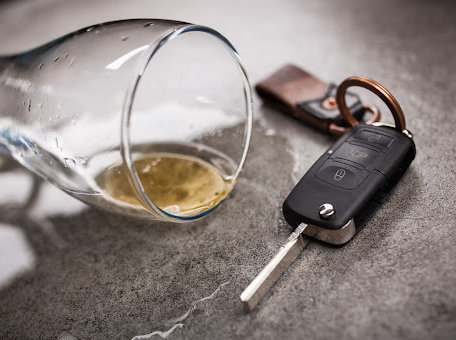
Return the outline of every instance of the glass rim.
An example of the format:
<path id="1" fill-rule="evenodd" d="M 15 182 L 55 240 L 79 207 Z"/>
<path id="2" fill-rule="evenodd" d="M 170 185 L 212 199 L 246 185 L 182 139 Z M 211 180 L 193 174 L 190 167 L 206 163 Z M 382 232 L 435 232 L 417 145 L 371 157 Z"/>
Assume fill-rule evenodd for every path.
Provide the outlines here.
<path id="1" fill-rule="evenodd" d="M 200 32 L 208 34 L 220 40 L 225 46 L 235 62 L 239 70 L 242 79 L 246 110 L 247 108 L 246 116 L 243 153 L 232 178 L 233 183 L 236 183 L 245 162 L 250 142 L 252 130 L 253 116 L 252 90 L 250 84 L 245 68 L 238 53 L 234 47 L 225 37 L 215 30 L 203 25 L 198 25 L 176 22 L 177 27 L 172 28 L 154 42 L 150 44 L 148 48 L 142 52 L 142 56 L 138 62 L 135 74 L 132 78 L 125 96 L 121 114 L 121 134 L 120 149 L 123 165 L 127 169 L 128 176 L 135 192 L 143 206 L 147 210 L 151 213 L 166 220 L 174 222 L 189 222 L 197 220 L 209 214 L 223 202 L 229 194 L 214 206 L 202 212 L 189 216 L 181 216 L 168 213 L 156 205 L 149 197 L 145 191 L 136 169 L 132 158 L 131 143 L 130 122 L 135 96 L 143 75 L 154 56 L 166 43 L 174 39 L 187 32 Z M 150 19 L 154 21 L 160 21 L 160 19 Z"/>

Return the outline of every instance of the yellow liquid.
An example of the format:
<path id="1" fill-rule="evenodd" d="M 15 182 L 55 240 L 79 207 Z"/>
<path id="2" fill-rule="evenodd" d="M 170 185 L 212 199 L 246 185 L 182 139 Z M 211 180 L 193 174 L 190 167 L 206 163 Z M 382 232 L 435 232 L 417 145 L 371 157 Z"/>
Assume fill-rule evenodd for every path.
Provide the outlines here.
<path id="1" fill-rule="evenodd" d="M 150 199 L 158 206 L 169 213 L 176 214 L 194 211 L 196 213 L 204 211 L 215 206 L 226 197 L 233 187 L 233 183 L 224 179 L 222 173 L 212 165 L 195 157 L 170 153 L 153 153 L 133 162 L 145 191 Z M 98 184 L 104 191 L 115 199 L 136 205 L 141 205 L 128 179 L 125 169 L 119 164 L 106 169 L 95 178 Z"/>

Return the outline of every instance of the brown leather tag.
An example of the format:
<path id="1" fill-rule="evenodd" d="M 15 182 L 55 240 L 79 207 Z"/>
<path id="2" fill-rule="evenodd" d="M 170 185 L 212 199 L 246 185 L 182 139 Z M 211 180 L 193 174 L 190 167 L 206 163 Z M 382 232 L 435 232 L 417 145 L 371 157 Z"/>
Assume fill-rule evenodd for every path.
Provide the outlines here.
<path id="1" fill-rule="evenodd" d="M 294 117 L 327 133 L 333 135 L 343 135 L 350 127 L 344 120 L 336 104 L 335 95 L 337 89 L 336 85 L 326 83 L 311 74 L 296 66 L 292 65 L 286 65 L 261 82 L 256 85 L 256 91 L 268 105 L 272 106 L 281 111 Z M 363 105 L 357 95 L 348 91 L 345 96 L 348 109 L 357 120 L 362 121 L 368 124 L 378 121 L 380 114 L 377 108 Z M 365 113 L 372 112 L 372 118 L 368 121 L 364 121 Z"/>
<path id="2" fill-rule="evenodd" d="M 323 97 L 328 89 L 328 85 L 314 76 L 298 67 L 293 65 L 286 65 L 267 78 L 256 85 L 256 92 L 266 101 L 274 101 L 282 107 L 286 107 L 293 111 L 296 109 L 296 104 L 300 102 L 311 100 Z"/>

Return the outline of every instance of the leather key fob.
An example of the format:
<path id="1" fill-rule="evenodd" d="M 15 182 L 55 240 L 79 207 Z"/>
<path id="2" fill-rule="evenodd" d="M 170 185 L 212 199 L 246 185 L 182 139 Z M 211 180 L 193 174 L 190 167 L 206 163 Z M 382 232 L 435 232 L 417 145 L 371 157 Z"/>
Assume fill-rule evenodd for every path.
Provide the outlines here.
<path id="1" fill-rule="evenodd" d="M 317 78 L 311 74 L 294 65 L 286 65 L 267 78 L 260 82 L 256 86 L 256 90 L 265 103 L 275 108 L 323 131 L 332 135 L 341 135 L 348 131 L 349 127 L 343 119 L 336 103 L 335 96 L 337 90 L 337 86 L 333 84 L 328 84 Z M 363 121 L 365 114 L 370 110 L 373 114 L 372 118 L 366 124 L 379 121 L 380 115 L 377 109 L 364 106 L 356 94 L 349 92 L 346 95 L 346 103 L 349 110 L 357 120 Z"/>

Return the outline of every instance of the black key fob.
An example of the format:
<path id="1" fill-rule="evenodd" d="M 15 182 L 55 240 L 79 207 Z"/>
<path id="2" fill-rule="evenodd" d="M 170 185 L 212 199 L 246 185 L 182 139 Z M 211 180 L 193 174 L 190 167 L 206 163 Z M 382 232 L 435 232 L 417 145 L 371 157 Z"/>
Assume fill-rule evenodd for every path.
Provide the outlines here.
<path id="1" fill-rule="evenodd" d="M 283 205 L 283 213 L 286 220 L 291 226 L 296 227 L 302 223 L 310 224 L 303 234 L 330 244 L 340 245 L 347 242 L 362 228 L 398 182 L 415 157 L 415 144 L 410 134 L 405 128 L 405 120 L 399 105 L 392 95 L 388 92 L 386 97 L 381 97 L 392 110 L 396 123 L 396 127 L 359 124 L 355 120 L 351 120 L 355 126 L 326 151 L 308 171 L 288 196 Z M 347 80 L 340 85 L 342 96 L 347 87 L 355 85 L 362 86 L 374 91 L 377 87 L 371 89 L 372 84 L 380 85 L 369 79 L 371 85 L 367 86 L 356 83 L 345 84 Z M 339 105 L 343 113 L 345 105 L 338 95 Z M 367 78 L 361 79 L 364 83 Z M 350 122 L 350 116 L 346 120 Z M 382 87 L 382 91 L 387 91 Z"/>

